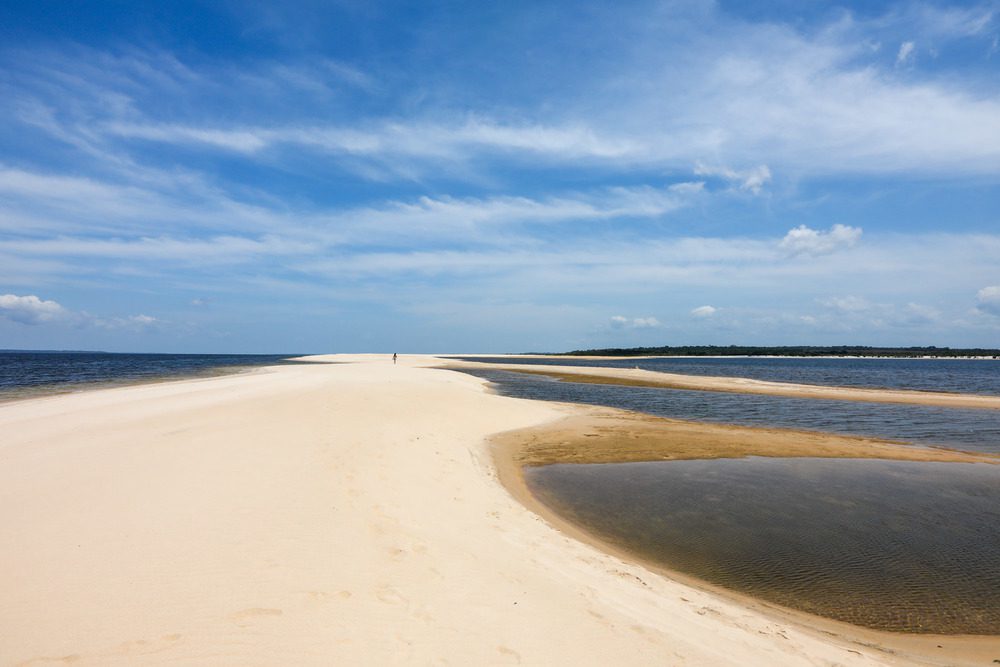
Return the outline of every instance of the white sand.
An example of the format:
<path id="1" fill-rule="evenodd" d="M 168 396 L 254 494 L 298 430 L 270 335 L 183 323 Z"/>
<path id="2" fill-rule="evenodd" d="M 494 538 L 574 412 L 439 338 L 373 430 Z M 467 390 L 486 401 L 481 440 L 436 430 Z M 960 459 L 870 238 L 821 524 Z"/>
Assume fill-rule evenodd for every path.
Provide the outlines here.
<path id="1" fill-rule="evenodd" d="M 497 481 L 485 440 L 489 434 L 564 417 L 569 408 L 492 396 L 475 377 L 427 368 L 435 358 L 352 357 L 352 364 L 281 367 L 243 375 L 105 390 L 5 404 L 0 414 L 0 664 L 159 665 L 460 664 L 852 665 L 887 664 L 888 656 L 777 621 L 729 600 L 676 583 L 567 537 L 517 503 Z"/>

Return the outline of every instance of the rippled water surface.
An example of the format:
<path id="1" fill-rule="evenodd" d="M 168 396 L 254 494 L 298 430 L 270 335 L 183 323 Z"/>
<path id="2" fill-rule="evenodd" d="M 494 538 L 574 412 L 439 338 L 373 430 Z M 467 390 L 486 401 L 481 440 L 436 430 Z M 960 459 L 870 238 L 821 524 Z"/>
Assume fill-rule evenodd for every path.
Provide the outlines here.
<path id="1" fill-rule="evenodd" d="M 93 352 L 11 352 L 0 352 L 0 400 L 71 391 L 102 384 L 115 384 L 162 379 L 208 375 L 248 367 L 286 363 L 289 355 L 155 354 L 124 354 Z"/>
<path id="2" fill-rule="evenodd" d="M 525 469 L 529 489 L 549 507 L 599 536 L 642 557 L 721 586 L 799 610 L 876 629 L 922 633 L 967 634 L 1000 634 L 1000 465 L 840 459 L 747 459 L 608 464 L 559 464 Z"/>
<path id="3" fill-rule="evenodd" d="M 639 368 L 652 371 L 705 376 L 743 377 L 761 380 L 809 384 L 877 388 L 888 388 L 1000 395 L 1000 360 L 986 359 L 774 358 L 743 357 L 728 358 L 683 358 L 673 357 L 605 359 L 508 357 L 486 358 L 469 356 L 468 361 L 500 363 L 518 363 L 530 365 L 564 365 L 618 368 Z"/>

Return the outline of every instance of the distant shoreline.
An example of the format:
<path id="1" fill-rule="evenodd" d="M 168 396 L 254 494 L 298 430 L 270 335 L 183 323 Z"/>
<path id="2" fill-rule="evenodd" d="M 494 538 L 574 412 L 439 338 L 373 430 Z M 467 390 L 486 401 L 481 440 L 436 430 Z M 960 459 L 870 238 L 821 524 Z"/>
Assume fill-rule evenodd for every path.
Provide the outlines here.
<path id="1" fill-rule="evenodd" d="M 1000 359 L 1000 349 L 988 348 L 957 348 L 930 346 L 892 347 L 862 346 L 770 346 L 736 345 L 723 346 L 711 345 L 667 346 L 623 348 L 596 348 L 537 356 L 620 357 L 725 357 L 836 358 L 971 358 Z"/>
<path id="2" fill-rule="evenodd" d="M 818 355 L 740 354 L 697 355 L 693 354 L 642 354 L 628 355 L 561 353 L 524 353 L 520 354 L 472 354 L 454 355 L 468 358 L 481 357 L 544 358 L 561 359 L 607 359 L 660 359 L 664 358 L 677 359 L 816 359 L 873 360 L 883 359 L 904 360 L 975 360 L 1000 361 L 1000 354 L 975 356 L 969 355 L 934 356 L 930 355 L 919 356 L 905 355 L 894 356 L 888 355 Z"/>

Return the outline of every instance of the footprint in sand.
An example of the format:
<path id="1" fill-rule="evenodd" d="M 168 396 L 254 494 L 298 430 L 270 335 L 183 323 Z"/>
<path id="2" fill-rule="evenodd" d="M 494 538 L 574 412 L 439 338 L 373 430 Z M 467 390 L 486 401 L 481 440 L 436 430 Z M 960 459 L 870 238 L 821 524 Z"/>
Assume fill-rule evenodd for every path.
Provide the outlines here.
<path id="1" fill-rule="evenodd" d="M 521 655 L 516 651 L 505 646 L 501 645 L 497 647 L 498 653 L 510 659 L 515 660 L 517 664 L 521 664 L 522 660 Z"/>
<path id="2" fill-rule="evenodd" d="M 377 599 L 384 603 L 399 606 L 408 604 L 408 600 L 400 594 L 398 590 L 390 586 L 381 586 L 376 592 Z"/>
<path id="3" fill-rule="evenodd" d="M 319 603 L 325 602 L 330 598 L 330 594 L 325 591 L 317 590 L 312 591 L 303 591 L 302 593 L 307 597 L 309 601 Z"/>

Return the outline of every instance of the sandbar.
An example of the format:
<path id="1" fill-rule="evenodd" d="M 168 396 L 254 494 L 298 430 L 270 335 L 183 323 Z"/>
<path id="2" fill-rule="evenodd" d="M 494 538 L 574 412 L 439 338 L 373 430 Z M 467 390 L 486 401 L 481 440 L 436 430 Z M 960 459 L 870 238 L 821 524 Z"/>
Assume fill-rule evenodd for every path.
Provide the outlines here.
<path id="1" fill-rule="evenodd" d="M 878 438 L 839 435 L 805 430 L 751 427 L 688 421 L 658 417 L 610 408 L 582 407 L 578 412 L 561 420 L 522 430 L 503 433 L 493 438 L 494 443 L 508 450 L 508 455 L 520 466 L 572 463 L 641 462 L 667 460 L 738 458 L 750 456 L 882 459 L 912 461 L 1000 464 L 1000 455 L 962 451 L 936 447 L 924 447 Z"/>
<path id="2" fill-rule="evenodd" d="M 345 363 L 270 367 L 245 374 L 98 390 L 0 404 L 0 665 L 314 665 L 347 664 L 804 665 L 947 664 L 844 638 L 669 576 L 580 539 L 538 516 L 500 483 L 489 439 L 493 434 L 549 424 L 578 413 L 577 407 L 497 396 L 478 377 L 433 368 L 440 359 L 402 355 L 395 366 L 388 355 L 340 355 L 315 359 Z"/>
<path id="3" fill-rule="evenodd" d="M 448 359 L 445 368 L 480 370 L 491 369 L 546 376 L 569 382 L 647 387 L 714 392 L 757 394 L 800 398 L 933 406 L 1000 410 L 1000 396 L 908 390 L 878 389 L 800 384 L 767 381 L 744 378 L 684 375 L 639 369 L 606 368 L 578 366 L 562 366 L 528 367 L 524 364 L 475 362 Z"/>

